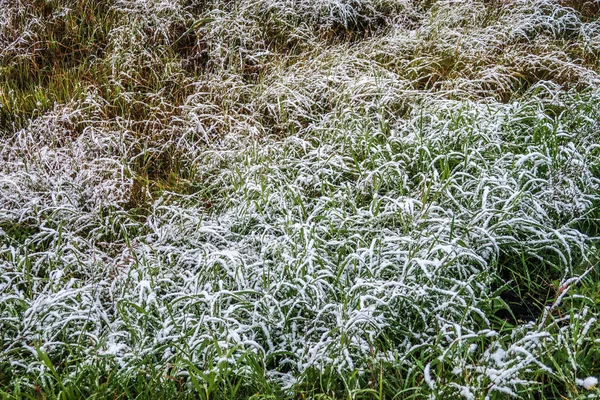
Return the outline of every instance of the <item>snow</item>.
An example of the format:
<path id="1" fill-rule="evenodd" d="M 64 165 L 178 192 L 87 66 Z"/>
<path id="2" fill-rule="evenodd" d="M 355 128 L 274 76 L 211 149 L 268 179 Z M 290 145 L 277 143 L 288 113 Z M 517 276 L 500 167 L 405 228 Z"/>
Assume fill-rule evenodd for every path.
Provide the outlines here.
<path id="1" fill-rule="evenodd" d="M 591 376 L 584 379 L 576 379 L 576 381 L 577 385 L 581 386 L 587 390 L 591 390 L 595 389 L 598 383 L 598 379 L 595 377 Z"/>
<path id="2" fill-rule="evenodd" d="M 486 15 L 481 2 L 438 2 L 440 19 L 432 15 L 405 29 L 401 22 L 363 44 L 348 46 L 327 45 L 327 50 L 290 66 L 275 64 L 260 85 L 230 71 L 207 76 L 177 110 L 177 118 L 161 125 L 154 143 L 143 142 L 126 120 L 104 121 L 103 98 L 91 92 L 82 103 L 59 104 L 12 135 L 0 136 L 0 342 L 0 358 L 9 356 L 15 368 L 36 367 L 34 343 L 49 343 L 52 351 L 73 350 L 73 359 L 114 360 L 128 372 L 149 356 L 170 364 L 182 357 L 204 369 L 234 364 L 250 352 L 263 361 L 277 359 L 279 365 L 269 365 L 266 374 L 285 388 L 291 388 L 309 368 L 363 371 L 381 363 L 397 368 L 422 368 L 425 391 L 442 391 L 442 378 L 431 373 L 432 364 L 412 365 L 414 354 L 439 362 L 459 380 L 470 377 L 452 390 L 465 399 L 482 398 L 490 391 L 514 395 L 522 388 L 533 386 L 531 370 L 550 374 L 546 356 L 571 345 L 578 326 L 576 347 L 587 346 L 598 326 L 596 310 L 580 309 L 558 321 L 556 314 L 585 274 L 574 275 L 574 266 L 591 251 L 591 239 L 574 223 L 586 219 L 600 199 L 596 114 L 600 93 L 592 90 L 584 97 L 545 80 L 535 83 L 516 99 L 498 101 L 484 85 L 514 87 L 517 71 L 472 70 L 472 79 L 441 80 L 426 90 L 417 90 L 418 83 L 402 76 L 404 68 L 420 69 L 418 60 L 400 58 L 418 51 L 478 59 L 494 47 L 511 48 L 515 36 L 530 42 L 536 34 L 561 35 L 579 25 L 576 14 L 551 1 L 518 1 L 499 24 L 474 33 L 464 27 Z M 256 20 L 266 8 L 287 27 L 301 20 L 294 37 L 311 39 L 311 30 L 353 24 L 388 1 L 241 1 L 235 11 L 215 10 L 214 20 L 198 28 L 217 71 L 252 60 L 258 66 L 280 55 L 266 48 Z M 502 282 L 497 269 L 500 258 L 514 256 L 552 266 L 560 275 L 561 291 L 539 319 L 518 325 L 510 334 L 496 329 L 486 311 Z M 189 18 L 182 2 L 121 0 L 115 6 L 135 22 L 110 34 L 111 63 L 123 66 L 121 80 L 139 60 L 152 60 L 149 42 L 169 39 L 169 29 Z M 154 193 L 145 216 L 136 219 L 128 203 L 135 186 L 133 161 L 145 158 L 148 145 L 155 154 L 176 152 L 191 175 L 189 191 Z M 560 58 L 553 61 L 576 77 L 578 85 L 593 87 L 600 79 L 582 66 L 569 66 Z M 413 2 L 397 1 L 399 20 L 412 20 Z M 77 133 L 64 127 L 85 117 L 86 129 Z M 546 65 L 531 53 L 521 59 L 528 66 Z M 591 376 L 576 382 L 590 391 L 598 382 Z M 580 25 L 592 44 L 596 34 L 589 25 Z M 423 39 L 438 32 L 441 40 L 434 46 Z M 537 136 L 554 134 L 559 146 Z M 571 115 L 551 116 L 555 108 Z M 238 43 L 232 52 L 227 41 Z"/>

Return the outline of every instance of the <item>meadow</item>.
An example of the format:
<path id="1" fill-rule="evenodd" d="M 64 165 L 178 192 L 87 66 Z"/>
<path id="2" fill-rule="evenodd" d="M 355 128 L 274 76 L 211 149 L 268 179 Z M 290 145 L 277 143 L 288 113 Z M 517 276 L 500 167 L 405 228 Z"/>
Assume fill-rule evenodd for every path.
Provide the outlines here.
<path id="1" fill-rule="evenodd" d="M 600 255 L 600 0 L 0 0 L 0 399 L 508 399 L 588 399 L 600 397 Z"/>

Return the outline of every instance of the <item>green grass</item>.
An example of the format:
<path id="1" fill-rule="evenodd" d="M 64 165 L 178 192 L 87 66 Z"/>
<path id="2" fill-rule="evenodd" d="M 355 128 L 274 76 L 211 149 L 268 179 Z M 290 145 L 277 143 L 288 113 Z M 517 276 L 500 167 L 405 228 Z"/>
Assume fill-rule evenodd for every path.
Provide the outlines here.
<path id="1" fill-rule="evenodd" d="M 329 0 L 194 1 L 0 0 L 0 399 L 140 398 L 269 399 L 594 398 L 600 389 L 585 390 L 577 380 L 600 375 L 599 317 L 600 120 L 598 7 L 592 2 L 548 0 L 513 1 Z"/>

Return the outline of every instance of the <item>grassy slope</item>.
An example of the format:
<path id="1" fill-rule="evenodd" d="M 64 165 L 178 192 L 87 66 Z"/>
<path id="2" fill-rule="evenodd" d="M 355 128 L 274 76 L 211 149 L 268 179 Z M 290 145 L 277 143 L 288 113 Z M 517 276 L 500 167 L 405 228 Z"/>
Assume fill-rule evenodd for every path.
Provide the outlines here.
<path id="1" fill-rule="evenodd" d="M 600 374 L 598 324 L 600 291 L 595 242 L 599 231 L 600 9 L 598 2 L 545 0 L 463 1 L 386 0 L 122 1 L 0 1 L 0 393 L 3 397 L 220 398 L 507 398 L 585 398 L 598 395 L 598 388 L 587 392 L 576 380 Z"/>

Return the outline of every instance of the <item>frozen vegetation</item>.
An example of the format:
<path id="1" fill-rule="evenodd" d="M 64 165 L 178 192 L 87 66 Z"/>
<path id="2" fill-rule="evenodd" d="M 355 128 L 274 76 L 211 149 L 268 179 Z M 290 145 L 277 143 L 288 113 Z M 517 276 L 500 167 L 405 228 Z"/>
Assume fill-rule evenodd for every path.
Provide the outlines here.
<path id="1" fill-rule="evenodd" d="M 0 0 L 0 397 L 5 398 L 175 398 L 406 399 L 598 398 L 600 367 L 600 276 L 598 268 L 600 218 L 600 1 L 586 0 Z"/>

